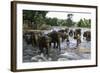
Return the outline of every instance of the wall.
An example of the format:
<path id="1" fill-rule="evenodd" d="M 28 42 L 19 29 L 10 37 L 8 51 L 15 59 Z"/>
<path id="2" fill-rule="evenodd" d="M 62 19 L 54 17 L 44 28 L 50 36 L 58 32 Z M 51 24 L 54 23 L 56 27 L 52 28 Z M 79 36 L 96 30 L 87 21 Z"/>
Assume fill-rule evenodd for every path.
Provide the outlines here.
<path id="1" fill-rule="evenodd" d="M 12 0 L 0 0 L 0 73 L 12 73 L 10 70 L 10 7 L 11 9 L 10 5 L 10 1 Z M 62 73 L 67 73 L 65 72 L 70 73 L 82 73 L 80 72 L 84 73 L 88 72 L 89 73 L 95 73 L 93 72 L 98 73 L 100 72 L 100 65 L 98 67 L 86 68 L 69 69 L 56 70 L 44 71 L 35 71 L 34 73 L 52 73 L 52 72 L 55 73 L 55 72 Z M 30 0 L 33 1 L 47 2 L 62 3 L 76 4 L 91 5 L 98 5 L 99 8 L 100 6 L 99 7 L 100 1 L 98 0 Z M 100 47 L 99 45 L 98 45 L 98 52 L 100 52 L 99 46 Z M 100 34 L 98 32 L 98 37 L 100 37 Z M 33 73 L 31 70 L 31 72 L 25 72 L 28 73 Z M 98 15 L 98 20 L 100 19 L 99 17 L 100 15 Z M 98 59 L 100 64 L 100 58 L 100 57 Z M 98 44 L 99 42 L 100 38 L 98 40 Z M 98 26 L 99 29 L 100 25 L 98 25 Z M 99 22 L 98 24 L 100 23 L 100 20 Z M 100 30 L 100 29 L 98 30 L 99 32 Z M 100 11 L 100 9 L 99 11 L 98 14 Z M 22 71 L 21 73 L 23 73 Z"/>

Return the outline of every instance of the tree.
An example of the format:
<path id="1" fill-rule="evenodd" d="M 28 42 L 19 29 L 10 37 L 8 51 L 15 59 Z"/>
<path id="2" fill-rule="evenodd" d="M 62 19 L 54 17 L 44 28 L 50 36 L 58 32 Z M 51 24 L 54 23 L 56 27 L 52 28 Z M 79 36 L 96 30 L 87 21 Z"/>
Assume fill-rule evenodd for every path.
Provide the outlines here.
<path id="1" fill-rule="evenodd" d="M 82 19 L 80 19 L 80 20 L 77 24 L 78 27 L 84 27 L 85 26 Z"/>
<path id="2" fill-rule="evenodd" d="M 45 21 L 43 16 L 41 15 L 43 14 L 40 14 L 36 13 L 34 17 L 35 21 L 34 20 L 35 24 L 35 28 L 33 29 L 39 29 L 44 23 L 45 25 Z"/>
<path id="3" fill-rule="evenodd" d="M 52 26 L 52 22 L 51 24 L 52 19 L 50 18 L 46 18 L 46 24 Z"/>
<path id="4" fill-rule="evenodd" d="M 91 25 L 91 19 L 85 19 L 84 17 L 84 25 L 85 23 L 87 28 L 88 26 L 90 29 Z"/>
<path id="5" fill-rule="evenodd" d="M 68 14 L 67 17 L 67 26 L 69 27 L 74 26 L 73 19 L 72 21 L 73 14 Z"/>
<path id="6" fill-rule="evenodd" d="M 77 24 L 78 27 L 85 27 L 90 28 L 91 26 L 91 19 L 87 19 L 83 18 L 85 19 L 80 19 L 80 20 Z"/>
<path id="7" fill-rule="evenodd" d="M 58 20 L 57 18 L 46 18 L 46 24 L 52 26 L 58 26 L 58 22 L 57 24 Z"/>
<path id="8" fill-rule="evenodd" d="M 66 20 L 60 19 L 58 21 L 58 25 L 61 26 L 66 26 L 67 22 L 66 24 Z"/>
<path id="9" fill-rule="evenodd" d="M 53 18 L 52 21 L 52 25 L 54 26 L 58 26 L 57 21 L 59 20 L 57 18 Z"/>
<path id="10" fill-rule="evenodd" d="M 27 10 L 23 10 L 23 21 L 24 23 L 26 19 L 28 22 L 28 26 L 33 28 L 36 29 L 38 29 L 39 26 L 45 23 L 45 18 L 47 17 L 45 17 L 47 13 L 47 11 L 41 11 Z M 36 24 L 36 28 L 35 26 Z M 32 24 L 33 23 L 35 24 Z M 34 26 L 35 27 L 33 27 L 33 26 Z"/>

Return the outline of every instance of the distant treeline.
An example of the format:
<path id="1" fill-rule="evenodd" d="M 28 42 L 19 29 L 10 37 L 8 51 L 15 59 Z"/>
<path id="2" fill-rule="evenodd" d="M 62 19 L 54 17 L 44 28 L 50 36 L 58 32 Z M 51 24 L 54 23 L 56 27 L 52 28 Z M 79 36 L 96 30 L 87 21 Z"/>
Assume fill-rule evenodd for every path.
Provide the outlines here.
<path id="1" fill-rule="evenodd" d="M 30 10 L 23 10 L 23 21 L 24 27 L 29 28 L 29 27 L 33 29 L 48 29 L 52 26 L 64 26 L 71 27 L 75 26 L 80 27 L 85 27 L 90 28 L 91 26 L 91 19 L 87 19 L 83 18 L 85 19 L 81 19 L 77 22 L 74 22 L 72 19 L 74 15 L 72 14 L 70 14 L 66 15 L 66 19 L 64 20 L 65 19 L 51 18 L 46 17 L 46 13 L 47 15 L 48 11 L 38 11 L 34 10 L 36 11 Z"/>

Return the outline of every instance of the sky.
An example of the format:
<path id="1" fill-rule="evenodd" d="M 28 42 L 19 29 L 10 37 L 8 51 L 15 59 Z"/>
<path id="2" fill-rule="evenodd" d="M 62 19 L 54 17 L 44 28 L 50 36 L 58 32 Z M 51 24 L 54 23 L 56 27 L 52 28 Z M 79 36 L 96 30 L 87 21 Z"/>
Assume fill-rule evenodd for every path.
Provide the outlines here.
<path id="1" fill-rule="evenodd" d="M 76 13 L 72 12 L 74 13 L 69 12 L 71 13 L 67 12 L 48 12 L 46 16 L 46 17 L 53 18 L 63 19 L 67 19 L 67 14 L 71 14 L 69 13 L 73 14 L 73 19 L 72 17 L 73 21 L 78 22 L 81 18 L 84 19 L 82 18 L 91 19 L 91 13 L 82 13 L 74 12 Z"/>

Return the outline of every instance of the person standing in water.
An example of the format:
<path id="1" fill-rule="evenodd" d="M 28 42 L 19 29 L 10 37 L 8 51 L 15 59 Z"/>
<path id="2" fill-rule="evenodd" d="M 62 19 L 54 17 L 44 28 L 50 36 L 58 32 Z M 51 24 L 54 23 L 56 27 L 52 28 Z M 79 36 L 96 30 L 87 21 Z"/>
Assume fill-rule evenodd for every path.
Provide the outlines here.
<path id="1" fill-rule="evenodd" d="M 77 34 L 77 48 L 81 42 L 81 38 L 79 34 Z"/>

